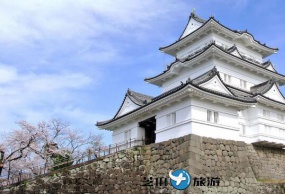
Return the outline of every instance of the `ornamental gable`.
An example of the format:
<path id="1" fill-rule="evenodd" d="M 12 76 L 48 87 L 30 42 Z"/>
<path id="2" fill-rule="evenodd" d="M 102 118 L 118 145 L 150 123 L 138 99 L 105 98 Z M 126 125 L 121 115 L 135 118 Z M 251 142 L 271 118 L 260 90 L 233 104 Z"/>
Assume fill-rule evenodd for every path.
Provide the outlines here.
<path id="1" fill-rule="evenodd" d="M 225 86 L 216 74 L 213 78 L 206 82 L 200 85 L 202 87 L 212 90 L 216 91 L 230 95 L 232 95 L 232 94 Z"/>
<path id="2" fill-rule="evenodd" d="M 125 98 L 121 107 L 119 110 L 117 116 L 116 114 L 116 118 L 125 114 L 129 112 L 138 108 L 139 106 L 132 101 L 127 95 L 126 98 Z"/>
<path id="3" fill-rule="evenodd" d="M 280 102 L 285 103 L 284 97 L 283 96 L 280 92 L 280 90 L 279 90 L 277 85 L 275 84 L 269 89 L 270 90 L 263 94 L 263 95 L 269 98 Z"/>

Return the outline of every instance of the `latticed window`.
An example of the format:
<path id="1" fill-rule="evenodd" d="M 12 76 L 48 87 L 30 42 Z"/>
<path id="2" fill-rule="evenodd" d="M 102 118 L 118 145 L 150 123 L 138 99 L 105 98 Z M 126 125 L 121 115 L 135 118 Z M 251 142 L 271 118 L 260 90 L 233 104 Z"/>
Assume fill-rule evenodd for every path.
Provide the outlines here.
<path id="1" fill-rule="evenodd" d="M 211 122 L 212 112 L 213 111 L 207 110 L 207 121 L 210 122 Z"/>
<path id="2" fill-rule="evenodd" d="M 224 81 L 230 83 L 231 83 L 231 76 L 226 74 L 224 74 Z"/>
<path id="3" fill-rule="evenodd" d="M 216 112 L 210 110 L 207 110 L 207 121 L 210 122 L 218 123 L 219 121 L 219 114 L 220 113 Z"/>
<path id="4" fill-rule="evenodd" d="M 266 117 L 270 117 L 270 111 L 266 110 L 263 110 L 263 116 Z"/>
<path id="5" fill-rule="evenodd" d="M 126 132 L 125 130 L 125 141 L 128 141 L 131 137 L 131 130 L 127 130 Z"/>
<path id="6" fill-rule="evenodd" d="M 244 135 L 246 134 L 246 126 L 243 124 L 241 124 L 241 134 Z"/>
<path id="7" fill-rule="evenodd" d="M 218 112 L 214 112 L 214 123 L 218 123 L 219 117 L 219 113 Z"/>
<path id="8" fill-rule="evenodd" d="M 168 125 L 171 125 L 176 123 L 176 112 L 174 112 L 167 115 L 167 121 Z"/>
<path id="9" fill-rule="evenodd" d="M 244 80 L 240 80 L 240 87 L 244 89 L 246 89 L 247 85 L 247 82 Z"/>

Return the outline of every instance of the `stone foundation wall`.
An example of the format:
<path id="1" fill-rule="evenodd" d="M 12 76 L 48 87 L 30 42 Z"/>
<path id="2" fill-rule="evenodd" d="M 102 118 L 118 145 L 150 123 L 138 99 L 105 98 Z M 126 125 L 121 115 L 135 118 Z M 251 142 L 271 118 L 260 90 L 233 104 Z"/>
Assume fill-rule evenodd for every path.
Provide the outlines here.
<path id="1" fill-rule="evenodd" d="M 257 179 L 262 180 L 284 180 L 285 182 L 285 150 L 281 149 L 274 148 L 260 147 L 251 145 L 247 145 L 248 155 L 251 164 L 253 169 L 253 171 Z"/>
<path id="2" fill-rule="evenodd" d="M 179 138 L 155 144 L 140 147 L 136 147 L 96 160 L 87 162 L 83 165 L 74 166 L 69 168 L 59 170 L 46 176 L 23 182 L 21 186 L 6 188 L 0 192 L 1 193 L 25 193 L 29 194 L 44 193 L 54 194 L 89 193 L 139 194 L 150 193 L 191 193 L 195 194 L 210 193 L 246 193 L 261 194 L 284 193 L 283 184 L 276 180 L 284 179 L 285 169 L 283 162 L 285 151 L 281 149 L 275 149 L 256 147 L 240 142 L 201 137 L 194 135 L 190 135 Z M 186 170 L 191 174 L 192 182 L 189 188 L 183 191 L 175 190 L 169 183 L 168 174 L 170 170 L 175 170 L 182 169 Z M 193 179 L 195 177 L 199 178 L 216 177 L 220 178 L 220 182 L 219 186 L 193 186 Z M 168 178 L 168 184 L 157 184 L 156 180 L 161 178 L 164 180 Z M 143 186 L 151 177 L 154 182 L 154 186 Z"/>

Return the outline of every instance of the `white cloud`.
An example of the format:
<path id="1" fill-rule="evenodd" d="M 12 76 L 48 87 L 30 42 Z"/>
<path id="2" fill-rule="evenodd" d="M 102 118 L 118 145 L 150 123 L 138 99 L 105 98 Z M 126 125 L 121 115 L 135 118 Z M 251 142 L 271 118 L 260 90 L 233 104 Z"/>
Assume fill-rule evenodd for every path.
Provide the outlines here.
<path id="1" fill-rule="evenodd" d="M 0 42 L 5 43 L 25 43 L 30 44 L 29 40 L 50 39 L 66 39 L 70 40 L 77 37 L 93 37 L 103 36 L 109 33 L 122 32 L 128 28 L 146 28 L 152 19 L 163 17 L 176 3 L 173 1 L 166 7 L 161 8 L 162 1 L 157 1 L 151 0 L 147 1 L 111 0 L 76 0 L 72 1 L 64 0 L 51 0 L 47 1 L 29 0 L 24 1 L 18 0 L 13 1 L 3 0 L 0 7 Z"/>
<path id="2" fill-rule="evenodd" d="M 0 65 L 0 84 L 7 83 L 16 79 L 17 79 L 17 73 L 16 69 L 10 66 Z"/>
<path id="3" fill-rule="evenodd" d="M 133 1 L 125 0 L 50 0 L 46 1 L 32 0 L 0 0 L 0 64 L 11 64 L 9 65 L 0 65 L 0 109 L 5 111 L 0 112 L 0 130 L 14 127 L 13 123 L 18 120 L 25 119 L 30 122 L 36 122 L 56 117 L 61 117 L 77 125 L 94 127 L 96 121 L 108 119 L 110 115 L 104 116 L 100 115 L 101 110 L 91 109 L 105 100 L 101 97 L 95 103 L 93 96 L 100 96 L 94 89 L 104 79 L 108 79 L 101 74 L 107 69 L 105 64 L 120 66 L 126 65 L 129 55 L 123 49 L 127 48 L 136 53 L 136 47 L 134 47 L 135 41 L 145 42 L 145 32 L 151 33 L 151 38 L 160 37 L 164 32 L 158 33 L 159 28 L 153 28 L 154 24 L 160 25 L 161 21 L 168 22 L 165 18 L 172 19 L 168 13 L 183 3 L 171 0 L 166 4 L 164 0 Z M 113 74 L 118 77 L 119 71 Z M 181 9 L 176 9 L 177 14 Z"/>
<path id="4" fill-rule="evenodd" d="M 0 68 L 0 75 L 7 77 L 5 80 L 1 78 L 0 89 L 0 109 L 5 111 L 1 113 L 9 115 L 14 119 L 25 119 L 31 115 L 44 115 L 48 113 L 52 113 L 55 107 L 60 107 L 65 104 L 72 103 L 76 104 L 79 100 L 76 95 L 78 91 L 87 87 L 91 84 L 94 86 L 99 79 L 99 75 L 95 78 L 91 78 L 81 73 L 68 72 L 45 74 L 41 73 L 41 74 L 30 73 L 26 74 L 17 73 L 17 69 L 2 65 Z M 34 119 L 39 117 L 40 116 L 35 116 Z M 8 122 L 3 120 L 2 120 L 2 122 Z M 5 118 L 8 116 L 2 116 Z"/>

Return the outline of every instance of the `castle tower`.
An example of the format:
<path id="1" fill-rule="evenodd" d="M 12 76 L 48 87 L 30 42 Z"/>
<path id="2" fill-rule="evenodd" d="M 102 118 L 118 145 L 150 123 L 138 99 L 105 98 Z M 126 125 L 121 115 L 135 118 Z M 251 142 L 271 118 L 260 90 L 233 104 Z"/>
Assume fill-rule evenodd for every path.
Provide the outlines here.
<path id="1" fill-rule="evenodd" d="M 160 48 L 161 51 L 176 58 L 163 72 L 155 76 L 145 79 L 146 82 L 153 84 L 162 88 L 162 95 L 153 97 L 129 90 L 127 92 L 121 106 L 113 118 L 96 124 L 100 128 L 113 131 L 113 143 L 118 144 L 125 141 L 145 139 L 147 144 L 166 140 L 190 134 L 209 137 L 243 141 L 271 147 L 285 147 L 285 122 L 284 118 L 285 100 L 279 89 L 285 82 L 285 76 L 277 72 L 270 61 L 264 61 L 265 57 L 277 52 L 278 48 L 273 48 L 259 42 L 247 30 L 243 31 L 232 30 L 218 22 L 214 17 L 204 20 L 192 12 L 186 26 L 178 40 L 167 46 Z"/>

